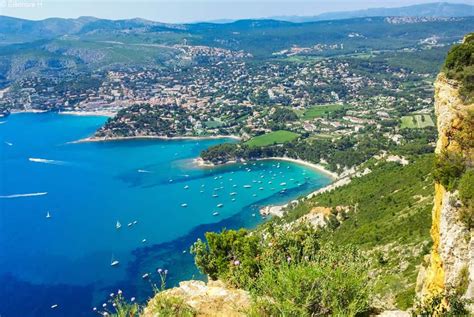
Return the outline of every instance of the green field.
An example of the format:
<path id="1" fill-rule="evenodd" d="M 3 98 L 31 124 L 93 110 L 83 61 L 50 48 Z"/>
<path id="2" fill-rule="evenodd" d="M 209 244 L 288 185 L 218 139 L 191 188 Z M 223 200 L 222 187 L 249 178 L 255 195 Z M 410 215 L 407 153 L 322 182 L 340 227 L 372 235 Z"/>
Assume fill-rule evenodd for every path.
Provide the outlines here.
<path id="1" fill-rule="evenodd" d="M 343 108 L 343 105 L 335 104 L 331 104 L 333 105 L 324 105 L 314 106 L 306 110 L 302 115 L 302 119 L 308 120 L 311 119 L 318 117 L 322 117 L 329 113 L 336 111 Z"/>
<path id="2" fill-rule="evenodd" d="M 422 128 L 435 126 L 435 125 L 430 115 L 413 115 L 409 116 L 405 116 L 401 118 L 402 123 L 401 124 L 401 128 Z"/>
<path id="3" fill-rule="evenodd" d="M 279 144 L 291 141 L 299 137 L 299 134 L 292 132 L 283 130 L 279 130 L 273 132 L 258 136 L 252 138 L 245 143 L 250 147 L 265 146 L 275 144 Z"/>

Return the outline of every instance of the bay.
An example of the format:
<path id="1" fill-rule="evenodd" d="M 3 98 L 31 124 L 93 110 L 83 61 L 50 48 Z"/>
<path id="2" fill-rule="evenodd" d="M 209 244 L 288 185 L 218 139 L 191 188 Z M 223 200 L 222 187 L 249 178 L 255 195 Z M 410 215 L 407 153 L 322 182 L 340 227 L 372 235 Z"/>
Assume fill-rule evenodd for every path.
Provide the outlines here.
<path id="1" fill-rule="evenodd" d="M 108 294 L 122 289 L 126 298 L 135 297 L 142 302 L 152 295 L 152 284 L 158 282 L 157 268 L 168 269 L 167 287 L 175 285 L 182 279 L 203 278 L 195 268 L 189 246 L 207 231 L 219 231 L 225 228 L 251 228 L 264 221 L 257 212 L 262 206 L 285 202 L 324 186 L 331 181 L 328 177 L 310 168 L 285 161 L 262 161 L 211 168 L 198 168 L 192 161 L 205 148 L 223 142 L 235 142 L 231 140 L 135 140 L 87 143 L 70 143 L 90 135 L 106 121 L 105 117 L 69 116 L 52 113 L 39 114 L 16 114 L 4 119 L 0 127 L 0 283 L 0 316 L 93 316 L 92 307 L 100 305 L 107 300 Z M 119 261 L 118 266 L 110 266 L 113 260 Z M 146 273 L 151 274 L 149 279 L 141 278 Z M 122 228 L 115 228 L 118 221 Z M 50 309 L 55 303 L 59 307 Z"/>

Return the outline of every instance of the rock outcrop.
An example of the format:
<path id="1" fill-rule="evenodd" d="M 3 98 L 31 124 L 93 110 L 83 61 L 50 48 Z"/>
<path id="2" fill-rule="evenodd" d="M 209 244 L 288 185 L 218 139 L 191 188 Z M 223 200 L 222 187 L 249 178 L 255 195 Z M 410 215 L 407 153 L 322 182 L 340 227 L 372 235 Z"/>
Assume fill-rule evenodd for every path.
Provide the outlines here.
<path id="1" fill-rule="evenodd" d="M 436 181 L 434 204 L 432 212 L 432 223 L 431 234 L 433 241 L 433 246 L 428 265 L 420 271 L 418 293 L 423 298 L 430 297 L 451 289 L 456 289 L 463 278 L 467 288 L 463 296 L 470 299 L 474 299 L 474 232 L 464 222 L 460 220 L 461 204 L 456 190 L 450 191 L 441 184 Z M 460 131 L 472 126 L 472 111 L 474 111 L 474 104 L 464 104 L 459 95 L 459 84 L 455 81 L 448 79 L 445 74 L 440 73 L 435 83 L 435 110 L 437 117 L 438 139 L 435 151 L 437 155 L 448 152 L 462 156 L 466 165 L 472 166 L 474 155 L 474 148 L 461 144 L 458 137 Z"/>
<path id="2" fill-rule="evenodd" d="M 149 302 L 142 316 L 145 317 L 153 317 L 159 315 L 153 311 L 153 301 L 158 300 L 158 296 L 164 296 L 181 299 L 187 305 L 194 309 L 196 316 L 209 317 L 227 316 L 228 317 L 238 317 L 245 316 L 245 311 L 250 305 L 250 295 L 244 290 L 230 288 L 220 281 L 209 281 L 206 285 L 203 281 L 191 280 L 189 281 L 180 282 L 179 286 L 165 291 L 158 294 Z"/>

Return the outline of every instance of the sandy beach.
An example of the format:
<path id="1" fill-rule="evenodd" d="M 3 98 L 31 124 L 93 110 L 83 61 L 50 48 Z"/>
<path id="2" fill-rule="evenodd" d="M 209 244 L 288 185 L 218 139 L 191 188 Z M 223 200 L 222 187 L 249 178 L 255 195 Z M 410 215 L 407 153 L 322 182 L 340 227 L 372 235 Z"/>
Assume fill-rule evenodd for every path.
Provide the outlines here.
<path id="1" fill-rule="evenodd" d="M 303 165 L 309 167 L 325 174 L 335 180 L 339 177 L 337 173 L 330 171 L 323 166 L 319 164 L 313 163 L 307 161 L 285 157 L 267 157 L 269 158 L 256 159 L 259 160 L 278 160 L 291 162 L 297 164 Z"/>

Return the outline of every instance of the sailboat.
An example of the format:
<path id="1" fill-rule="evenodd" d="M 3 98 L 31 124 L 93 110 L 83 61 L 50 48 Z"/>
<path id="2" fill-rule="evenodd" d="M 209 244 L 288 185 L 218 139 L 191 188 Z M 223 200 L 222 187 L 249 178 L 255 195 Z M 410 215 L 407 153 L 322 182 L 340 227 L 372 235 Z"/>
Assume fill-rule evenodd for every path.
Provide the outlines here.
<path id="1" fill-rule="evenodd" d="M 116 229 L 120 229 L 121 228 L 121 224 L 118 220 L 116 223 Z"/>
<path id="2" fill-rule="evenodd" d="M 114 256 L 112 254 L 111 265 L 112 267 L 117 266 L 119 265 L 119 261 L 118 260 L 114 260 Z"/>
<path id="3" fill-rule="evenodd" d="M 49 211 L 48 210 L 46 217 L 48 219 L 52 217 Z"/>

